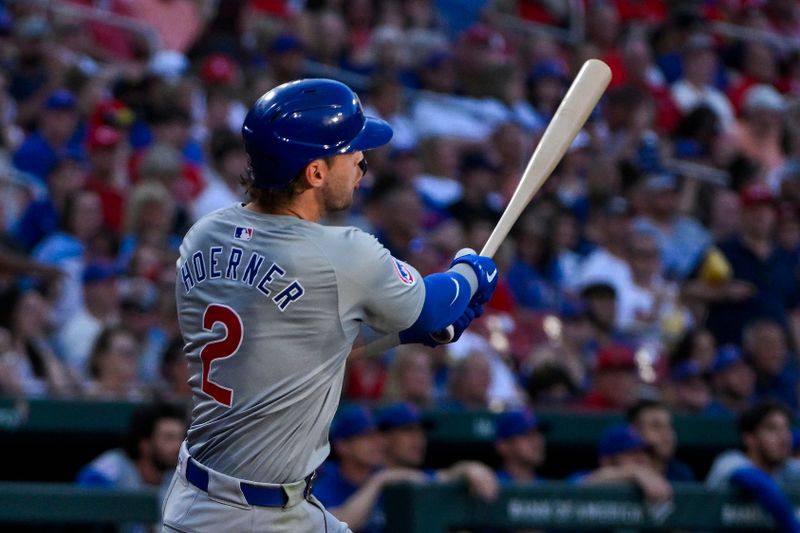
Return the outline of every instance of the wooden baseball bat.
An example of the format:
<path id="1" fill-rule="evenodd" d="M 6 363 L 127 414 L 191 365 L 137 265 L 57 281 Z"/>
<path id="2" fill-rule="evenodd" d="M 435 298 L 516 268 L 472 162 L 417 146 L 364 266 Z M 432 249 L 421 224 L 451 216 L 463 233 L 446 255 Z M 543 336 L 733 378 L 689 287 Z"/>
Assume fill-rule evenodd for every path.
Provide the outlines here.
<path id="1" fill-rule="evenodd" d="M 611 80 L 611 69 L 603 62 L 597 59 L 589 59 L 584 64 L 572 83 L 537 145 L 507 206 L 480 253 L 480 255 L 492 257 L 508 234 L 516 221 L 555 168 L 587 120 Z M 399 344 L 399 338 L 396 333 L 392 333 L 353 350 L 351 357 L 358 357 L 376 355 Z M 436 340 L 443 344 L 452 340 L 454 332 L 451 325 L 447 329 L 433 335 Z"/>

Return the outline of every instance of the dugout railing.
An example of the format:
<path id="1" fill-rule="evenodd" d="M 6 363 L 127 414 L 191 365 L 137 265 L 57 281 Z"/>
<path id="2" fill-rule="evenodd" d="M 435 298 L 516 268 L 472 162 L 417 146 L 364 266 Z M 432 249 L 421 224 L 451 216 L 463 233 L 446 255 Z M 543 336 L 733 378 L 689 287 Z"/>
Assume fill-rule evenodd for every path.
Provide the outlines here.
<path id="1" fill-rule="evenodd" d="M 384 493 L 386 524 L 385 533 L 442 533 L 448 531 L 515 531 L 531 529 L 554 531 L 560 530 L 689 531 L 774 531 L 774 524 L 757 505 L 734 490 L 708 490 L 700 484 L 676 484 L 673 501 L 657 505 L 644 504 L 639 492 L 631 487 L 579 487 L 562 482 L 544 482 L 533 486 L 503 489 L 499 498 L 491 503 L 480 502 L 469 496 L 467 488 L 460 485 L 419 485 L 407 484 L 388 487 Z M 797 513 L 800 505 L 800 491 L 788 491 Z"/>
<path id="2" fill-rule="evenodd" d="M 25 525 L 31 526 L 36 525 L 41 527 L 35 531 L 58 531 L 54 526 L 72 526 L 74 531 L 93 531 L 87 525 L 136 523 L 145 524 L 154 524 L 160 521 L 160 507 L 157 490 L 128 490 L 104 488 L 87 488 L 65 483 L 0 482 L 0 530 L 14 531 Z"/>
<path id="3" fill-rule="evenodd" d="M 383 496 L 386 524 L 385 533 L 443 533 L 447 531 L 517 531 L 525 529 L 565 530 L 734 531 L 774 531 L 774 524 L 757 505 L 734 490 L 709 490 L 698 484 L 676 484 L 673 501 L 657 505 L 645 504 L 637 489 L 626 487 L 579 487 L 562 482 L 543 482 L 536 485 L 524 487 L 504 487 L 495 502 L 483 502 L 469 495 L 467 487 L 459 484 L 401 484 L 387 487 Z M 0 529 L 25 527 L 24 531 L 93 531 L 91 526 L 134 523 L 153 524 L 158 522 L 160 514 L 157 491 L 130 491 L 84 488 L 64 483 L 1 483 L 0 488 Z M 800 491 L 789 490 L 787 494 L 800 512 Z"/>

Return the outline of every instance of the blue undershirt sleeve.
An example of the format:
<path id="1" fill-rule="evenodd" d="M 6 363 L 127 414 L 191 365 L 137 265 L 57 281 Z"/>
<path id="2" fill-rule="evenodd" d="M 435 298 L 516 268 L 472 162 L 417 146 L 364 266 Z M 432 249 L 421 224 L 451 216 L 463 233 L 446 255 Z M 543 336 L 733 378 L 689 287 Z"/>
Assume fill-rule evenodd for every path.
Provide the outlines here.
<path id="1" fill-rule="evenodd" d="M 463 314 L 469 304 L 471 296 L 469 283 L 465 277 L 453 270 L 429 275 L 423 279 L 425 287 L 425 299 L 421 312 L 414 324 L 400 334 L 401 341 L 406 338 L 410 339 L 418 335 L 427 334 L 441 330 L 453 323 Z"/>
<path id="2" fill-rule="evenodd" d="M 771 515 L 780 531 L 796 533 L 800 532 L 800 525 L 794 515 L 794 510 L 791 503 L 774 480 L 764 472 L 754 467 L 745 467 L 737 470 L 730 476 L 730 482 L 744 491 L 755 500 Z"/>

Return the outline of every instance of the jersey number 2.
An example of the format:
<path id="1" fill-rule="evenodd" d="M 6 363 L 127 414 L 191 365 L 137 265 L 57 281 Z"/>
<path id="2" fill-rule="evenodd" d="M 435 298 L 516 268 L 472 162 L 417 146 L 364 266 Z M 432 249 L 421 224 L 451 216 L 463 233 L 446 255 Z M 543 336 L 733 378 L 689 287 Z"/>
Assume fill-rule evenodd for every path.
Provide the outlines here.
<path id="1" fill-rule="evenodd" d="M 214 382 L 209 379 L 209 374 L 213 360 L 228 358 L 238 352 L 243 336 L 243 325 L 240 317 L 234 310 L 227 306 L 219 304 L 210 304 L 206 309 L 203 316 L 203 330 L 212 331 L 215 324 L 222 323 L 226 330 L 225 336 L 221 339 L 207 343 L 200 352 L 202 367 L 202 377 L 201 390 L 220 404 L 231 407 L 233 396 L 233 390 Z"/>

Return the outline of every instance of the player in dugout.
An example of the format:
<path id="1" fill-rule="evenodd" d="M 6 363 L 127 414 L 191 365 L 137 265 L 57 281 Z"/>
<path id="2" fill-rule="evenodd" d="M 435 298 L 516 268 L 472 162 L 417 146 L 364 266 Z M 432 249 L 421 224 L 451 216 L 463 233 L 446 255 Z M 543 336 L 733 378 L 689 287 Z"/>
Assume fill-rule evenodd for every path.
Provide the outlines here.
<path id="1" fill-rule="evenodd" d="M 245 117 L 242 133 L 250 165 L 247 183 L 249 201 L 218 210 L 200 219 L 184 237 L 177 266 L 176 300 L 181 329 L 185 341 L 193 392 L 192 421 L 180 453 L 178 469 L 164 508 L 164 531 L 313 532 L 349 531 L 348 526 L 329 513 L 310 492 L 315 471 L 329 454 L 328 431 L 340 397 L 345 363 L 362 323 L 383 332 L 399 332 L 399 342 L 436 345 L 430 334 L 453 324 L 457 339 L 491 297 L 497 284 L 497 267 L 491 259 L 472 253 L 455 258 L 449 270 L 422 278 L 415 268 L 392 256 L 373 236 L 352 227 L 329 227 L 318 223 L 325 215 L 348 209 L 367 169 L 364 151 L 387 144 L 393 133 L 387 122 L 364 115 L 359 99 L 348 86 L 330 79 L 306 79 L 279 85 L 258 99 Z"/>

